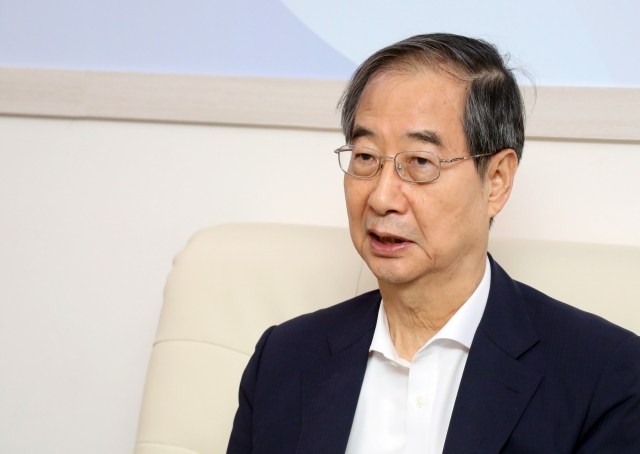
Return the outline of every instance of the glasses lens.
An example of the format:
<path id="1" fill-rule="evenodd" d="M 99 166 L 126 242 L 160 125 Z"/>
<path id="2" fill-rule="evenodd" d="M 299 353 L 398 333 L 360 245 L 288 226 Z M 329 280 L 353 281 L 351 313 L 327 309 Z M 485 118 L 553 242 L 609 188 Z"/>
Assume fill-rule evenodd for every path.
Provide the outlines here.
<path id="1" fill-rule="evenodd" d="M 354 146 L 343 150 L 338 153 L 341 169 L 346 173 L 358 177 L 369 177 L 375 174 L 379 166 L 379 157 L 374 151 L 363 147 Z"/>
<path id="2" fill-rule="evenodd" d="M 438 178 L 440 171 L 440 162 L 437 156 L 433 153 L 421 151 L 406 151 L 398 154 L 396 158 L 397 169 L 402 178 L 410 181 L 419 182 L 423 182 L 432 181 Z"/>

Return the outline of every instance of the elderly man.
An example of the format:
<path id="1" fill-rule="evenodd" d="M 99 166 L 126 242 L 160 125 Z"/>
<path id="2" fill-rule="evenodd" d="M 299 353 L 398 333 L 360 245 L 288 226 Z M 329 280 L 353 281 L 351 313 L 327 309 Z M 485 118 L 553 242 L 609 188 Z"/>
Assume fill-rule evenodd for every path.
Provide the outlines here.
<path id="1" fill-rule="evenodd" d="M 640 453 L 640 338 L 595 316 L 576 310 L 510 278 L 487 253 L 489 227 L 508 200 L 524 142 L 524 107 L 515 78 L 494 47 L 483 41 L 447 34 L 417 35 L 375 53 L 357 69 L 342 98 L 342 121 L 347 144 L 335 150 L 342 168 L 350 231 L 354 246 L 378 279 L 379 290 L 268 329 L 261 338 L 242 378 L 239 405 L 227 453 L 346 453 L 350 454 L 399 453 Z"/>

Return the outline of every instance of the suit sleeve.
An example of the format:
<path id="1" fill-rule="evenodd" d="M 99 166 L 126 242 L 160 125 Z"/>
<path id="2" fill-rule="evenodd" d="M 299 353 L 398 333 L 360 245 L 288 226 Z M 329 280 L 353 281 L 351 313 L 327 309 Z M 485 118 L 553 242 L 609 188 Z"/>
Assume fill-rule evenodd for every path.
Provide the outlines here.
<path id="1" fill-rule="evenodd" d="M 227 454 L 251 454 L 253 447 L 253 405 L 256 385 L 262 353 L 268 337 L 275 326 L 272 326 L 262 335 L 257 344 L 254 352 L 242 376 L 239 393 L 239 406 L 235 416 L 232 430 L 227 450 Z"/>
<path id="2" fill-rule="evenodd" d="M 626 339 L 613 351 L 602 372 L 594 393 L 578 447 L 577 454 L 640 454 L 640 337 L 634 335 Z"/>

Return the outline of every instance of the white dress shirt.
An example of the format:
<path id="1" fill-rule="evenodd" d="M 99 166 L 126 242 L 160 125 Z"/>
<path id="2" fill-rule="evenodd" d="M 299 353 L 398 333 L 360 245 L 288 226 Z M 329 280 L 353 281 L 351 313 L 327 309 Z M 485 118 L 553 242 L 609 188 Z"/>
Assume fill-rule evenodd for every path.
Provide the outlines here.
<path id="1" fill-rule="evenodd" d="M 489 292 L 491 277 L 490 263 L 487 258 L 484 276 L 476 290 L 441 330 L 418 351 L 411 362 L 400 358 L 392 342 L 385 310 L 381 303 L 366 370 L 347 447 L 346 454 L 441 454 L 443 449 L 453 408 L 470 347 L 485 308 Z"/>

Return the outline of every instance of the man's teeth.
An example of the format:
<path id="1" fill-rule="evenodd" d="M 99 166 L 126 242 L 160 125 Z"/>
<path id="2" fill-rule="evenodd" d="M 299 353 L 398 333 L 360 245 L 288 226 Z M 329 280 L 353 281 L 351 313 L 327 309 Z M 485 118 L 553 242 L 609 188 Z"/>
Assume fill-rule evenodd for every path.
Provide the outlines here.
<path id="1" fill-rule="evenodd" d="M 380 237 L 380 241 L 384 244 L 391 244 L 400 243 L 404 241 L 394 237 Z"/>

